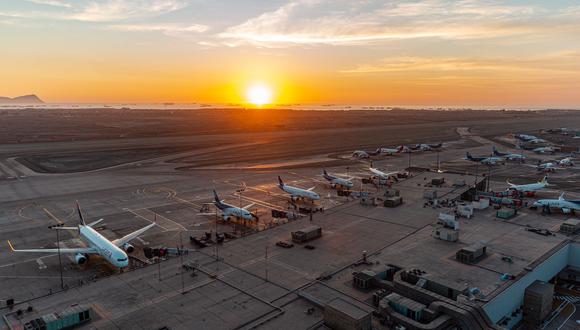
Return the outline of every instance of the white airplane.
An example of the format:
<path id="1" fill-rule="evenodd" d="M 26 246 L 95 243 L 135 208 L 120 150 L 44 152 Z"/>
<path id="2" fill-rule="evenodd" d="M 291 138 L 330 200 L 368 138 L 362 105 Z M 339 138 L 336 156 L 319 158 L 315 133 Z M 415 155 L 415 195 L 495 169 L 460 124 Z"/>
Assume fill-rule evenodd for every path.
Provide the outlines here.
<path id="1" fill-rule="evenodd" d="M 253 203 L 243 207 L 237 207 L 227 203 L 220 199 L 215 190 L 214 191 L 214 206 L 221 211 L 224 221 L 229 221 L 232 217 L 246 219 L 244 220 L 257 221 L 259 218 L 254 214 L 247 210 L 256 204 Z"/>
<path id="2" fill-rule="evenodd" d="M 519 161 L 523 161 L 527 158 L 522 154 L 510 153 L 499 152 L 496 148 L 497 147 L 493 146 L 493 155 L 498 157 L 502 157 L 508 160 L 515 161 L 513 160 Z"/>
<path id="3" fill-rule="evenodd" d="M 352 157 L 354 158 L 361 159 L 370 158 L 370 154 L 368 152 L 360 150 L 357 150 L 353 152 Z"/>
<path id="4" fill-rule="evenodd" d="M 522 192 L 534 192 L 545 188 L 550 185 L 549 184 L 547 180 L 548 178 L 546 175 L 541 181 L 534 183 L 517 185 L 511 183 L 508 181 L 505 182 L 509 185 L 508 190 L 512 189 L 515 190 Z"/>
<path id="5" fill-rule="evenodd" d="M 535 139 L 539 139 L 537 137 L 533 135 L 521 134 L 515 134 L 514 137 L 522 141 L 530 141 Z"/>
<path id="6" fill-rule="evenodd" d="M 402 145 L 396 148 L 391 148 L 381 147 L 376 150 L 376 153 L 380 154 L 391 155 L 397 154 L 403 152 L 405 148 L 406 147 Z"/>
<path id="7" fill-rule="evenodd" d="M 571 157 L 567 157 L 559 161 L 558 162 L 559 165 L 562 166 L 566 167 L 567 166 L 575 166 L 575 164 Z"/>
<path id="8" fill-rule="evenodd" d="M 557 163 L 551 162 L 545 162 L 547 163 L 543 163 L 536 165 L 528 165 L 524 164 L 524 165 L 536 168 L 539 171 L 550 172 L 554 172 L 557 170 L 559 170 L 563 168 L 559 167 Z"/>
<path id="9" fill-rule="evenodd" d="M 320 199 L 320 196 L 312 190 L 316 187 L 312 187 L 308 189 L 304 189 L 287 185 L 283 181 L 280 176 L 278 176 L 279 188 L 285 192 L 291 195 L 291 199 L 294 200 L 301 198 L 308 199 L 314 201 Z"/>
<path id="10" fill-rule="evenodd" d="M 371 167 L 369 167 L 369 171 L 376 175 L 379 179 L 386 180 L 390 179 L 389 178 L 394 176 L 400 172 L 401 171 L 385 172 L 384 172 L 375 168 Z"/>
<path id="11" fill-rule="evenodd" d="M 551 147 L 538 147 L 540 148 L 535 148 L 531 150 L 534 152 L 540 154 L 552 154 L 556 151 Z"/>
<path id="12" fill-rule="evenodd" d="M 443 145 L 443 143 L 440 143 L 436 144 L 417 144 L 409 149 L 411 149 L 411 150 L 430 151 L 436 149 L 440 149 Z"/>
<path id="13" fill-rule="evenodd" d="M 23 249 L 17 251 L 8 240 L 9 248 L 14 252 L 31 253 L 58 253 L 73 254 L 77 264 L 81 265 L 87 262 L 90 254 L 98 254 L 114 266 L 120 268 L 127 267 L 129 263 L 127 253 L 133 253 L 134 247 L 128 243 L 156 225 L 155 222 L 149 225 L 124 236 L 124 237 L 110 241 L 99 233 L 92 227 L 104 220 L 102 219 L 86 224 L 82 213 L 80 207 L 77 202 L 77 211 L 81 222 L 75 227 L 51 227 L 56 230 L 71 230 L 78 231 L 81 240 L 86 243 L 89 247 L 76 248 Z"/>
<path id="14" fill-rule="evenodd" d="M 564 213 L 569 213 L 580 210 L 580 200 L 568 200 L 564 199 L 564 193 L 562 193 L 558 199 L 543 199 L 536 201 L 533 205 L 537 207 L 555 208 L 559 209 Z"/>
<path id="15" fill-rule="evenodd" d="M 326 170 L 324 168 L 323 173 L 323 177 L 331 184 L 332 188 L 344 188 L 349 189 L 353 187 L 354 186 L 353 182 L 349 179 L 340 178 L 333 175 L 328 174 Z"/>
<path id="16" fill-rule="evenodd" d="M 468 151 L 466 154 L 465 160 L 473 161 L 474 162 L 478 162 L 482 164 L 489 165 L 495 165 L 499 163 L 505 163 L 504 159 L 500 157 L 496 157 L 492 156 L 490 157 L 480 156 L 476 157 L 472 156 Z"/>
<path id="17" fill-rule="evenodd" d="M 545 139 L 537 138 L 535 139 L 533 139 L 526 142 L 534 144 L 546 143 L 547 141 Z"/>

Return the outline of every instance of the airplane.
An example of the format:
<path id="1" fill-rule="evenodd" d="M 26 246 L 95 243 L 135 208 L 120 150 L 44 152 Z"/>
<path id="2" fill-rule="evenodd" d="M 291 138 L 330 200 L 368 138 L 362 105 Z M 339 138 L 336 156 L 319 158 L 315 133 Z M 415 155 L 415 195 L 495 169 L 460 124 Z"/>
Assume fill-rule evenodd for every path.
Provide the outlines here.
<path id="1" fill-rule="evenodd" d="M 512 160 L 523 161 L 527 158 L 522 154 L 510 153 L 499 152 L 495 146 L 493 146 L 493 155 L 498 157 L 502 157 L 508 160 Z"/>
<path id="2" fill-rule="evenodd" d="M 552 154 L 556 151 L 551 147 L 538 147 L 540 148 L 535 148 L 531 150 L 534 152 L 540 154 Z"/>
<path id="3" fill-rule="evenodd" d="M 389 148 L 381 147 L 376 150 L 376 153 L 379 154 L 393 155 L 396 154 L 403 152 L 405 150 L 405 146 L 403 145 L 400 146 L 396 148 Z"/>
<path id="4" fill-rule="evenodd" d="M 519 185 L 513 184 L 508 181 L 505 182 L 509 185 L 509 186 L 507 190 L 515 190 L 528 193 L 529 192 L 534 192 L 545 188 L 550 185 L 549 184 L 547 180 L 549 178 L 545 175 L 542 180 L 536 183 L 523 184 Z"/>
<path id="5" fill-rule="evenodd" d="M 218 195 L 214 189 L 214 206 L 222 212 L 222 216 L 225 222 L 226 221 L 230 220 L 232 217 L 246 219 L 244 220 L 256 221 L 259 219 L 258 216 L 248 211 L 249 208 L 255 205 L 255 203 L 250 204 L 244 207 L 237 207 L 227 203 L 220 199 Z"/>
<path id="6" fill-rule="evenodd" d="M 323 176 L 326 180 L 330 182 L 330 183 L 333 188 L 344 188 L 349 189 L 353 187 L 354 185 L 352 181 L 348 179 L 341 178 L 328 174 L 326 170 L 324 168 L 323 172 Z"/>
<path id="7" fill-rule="evenodd" d="M 538 171 L 551 172 L 555 172 L 556 170 L 563 169 L 560 167 L 555 163 L 553 162 L 547 162 L 545 163 L 541 163 L 537 165 L 528 165 L 524 164 L 524 165 L 536 168 Z"/>
<path id="8" fill-rule="evenodd" d="M 546 143 L 547 141 L 545 139 L 537 138 L 535 139 L 534 139 L 527 141 L 528 143 L 535 144 Z"/>
<path id="9" fill-rule="evenodd" d="M 495 165 L 499 163 L 505 163 L 505 161 L 503 158 L 491 156 L 492 157 L 479 156 L 481 157 L 474 157 L 468 152 L 467 151 L 466 156 L 464 159 L 471 161 L 478 162 L 482 164 L 489 165 Z"/>
<path id="10" fill-rule="evenodd" d="M 357 150 L 353 152 L 352 157 L 354 158 L 361 159 L 370 158 L 371 155 L 367 152 L 362 150 Z"/>
<path id="11" fill-rule="evenodd" d="M 417 144 L 414 146 L 409 148 L 412 150 L 429 151 L 436 149 L 440 149 L 443 145 L 443 143 L 439 143 L 437 144 Z"/>
<path id="12" fill-rule="evenodd" d="M 376 175 L 379 179 L 386 180 L 387 180 L 392 177 L 399 173 L 400 173 L 400 171 L 386 172 L 384 172 L 375 168 L 371 167 L 369 167 L 369 171 Z"/>
<path id="13" fill-rule="evenodd" d="M 571 157 L 567 157 L 559 161 L 558 162 L 559 165 L 564 167 L 567 166 L 575 166 L 575 164 Z"/>
<path id="14" fill-rule="evenodd" d="M 312 187 L 308 189 L 304 189 L 287 185 L 283 181 L 279 175 L 278 177 L 279 185 L 278 185 L 280 189 L 287 193 L 291 195 L 291 199 L 294 200 L 301 198 L 308 199 L 314 201 L 320 199 L 320 196 L 312 190 L 316 187 Z"/>
<path id="15" fill-rule="evenodd" d="M 7 242 L 12 252 L 23 253 L 58 253 L 73 254 L 77 264 L 81 265 L 87 262 L 91 254 L 96 254 L 102 257 L 115 267 L 121 268 L 129 266 L 128 255 L 134 251 L 134 247 L 129 242 L 156 225 L 156 222 L 149 225 L 115 240 L 109 240 L 103 236 L 93 228 L 96 224 L 100 223 L 103 219 L 98 220 L 90 223 L 86 223 L 78 202 L 76 205 L 78 215 L 80 220 L 78 225 L 74 227 L 51 227 L 56 230 L 71 230 L 78 231 L 81 240 L 86 243 L 89 247 L 75 248 L 59 248 L 37 249 L 15 249 L 10 241 Z"/>
<path id="16" fill-rule="evenodd" d="M 545 208 L 548 212 L 550 208 L 559 208 L 562 212 L 567 214 L 576 211 L 580 210 L 580 200 L 568 200 L 564 199 L 564 193 L 562 193 L 558 199 L 542 199 L 534 202 L 533 206 Z"/>
<path id="17" fill-rule="evenodd" d="M 523 134 L 515 134 L 514 137 L 522 141 L 532 141 L 530 140 L 538 139 L 537 137 L 533 135 Z"/>

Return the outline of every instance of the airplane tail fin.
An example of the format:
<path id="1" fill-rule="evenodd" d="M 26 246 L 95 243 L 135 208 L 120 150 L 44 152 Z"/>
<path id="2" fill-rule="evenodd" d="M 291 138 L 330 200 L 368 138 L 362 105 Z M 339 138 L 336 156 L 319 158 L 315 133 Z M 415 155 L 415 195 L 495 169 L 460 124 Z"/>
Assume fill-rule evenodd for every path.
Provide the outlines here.
<path id="1" fill-rule="evenodd" d="M 83 214 L 80 207 L 78 200 L 77 199 L 76 204 L 77 211 L 79 218 L 81 226 L 82 225 L 86 225 Z"/>
<path id="2" fill-rule="evenodd" d="M 284 183 L 280 176 L 278 176 L 279 186 L 280 187 L 284 187 Z"/>
<path id="3" fill-rule="evenodd" d="M 472 157 L 470 153 L 471 152 L 466 152 L 466 159 L 470 159 L 468 160 L 472 159 Z"/>
<path id="4" fill-rule="evenodd" d="M 214 197 L 214 199 L 216 203 L 220 203 L 221 202 L 217 193 L 214 189 L 213 191 Z"/>
<path id="5" fill-rule="evenodd" d="M 548 184 L 548 176 L 546 176 L 548 175 L 544 176 L 542 180 L 541 179 L 540 183 L 547 184 Z"/>
<path id="6" fill-rule="evenodd" d="M 559 197 L 558 199 L 560 200 L 564 200 L 564 196 L 565 192 L 562 192 L 562 193 Z"/>

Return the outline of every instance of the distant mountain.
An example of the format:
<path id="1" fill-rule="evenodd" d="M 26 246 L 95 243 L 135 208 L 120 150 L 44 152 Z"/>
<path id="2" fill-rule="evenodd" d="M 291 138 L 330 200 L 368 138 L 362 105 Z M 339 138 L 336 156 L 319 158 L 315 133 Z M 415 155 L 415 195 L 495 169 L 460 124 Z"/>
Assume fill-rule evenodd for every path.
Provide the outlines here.
<path id="1" fill-rule="evenodd" d="M 30 104 L 45 103 L 39 97 L 33 94 L 32 95 L 28 95 L 20 96 L 12 98 L 6 97 L 0 97 L 0 104 Z"/>

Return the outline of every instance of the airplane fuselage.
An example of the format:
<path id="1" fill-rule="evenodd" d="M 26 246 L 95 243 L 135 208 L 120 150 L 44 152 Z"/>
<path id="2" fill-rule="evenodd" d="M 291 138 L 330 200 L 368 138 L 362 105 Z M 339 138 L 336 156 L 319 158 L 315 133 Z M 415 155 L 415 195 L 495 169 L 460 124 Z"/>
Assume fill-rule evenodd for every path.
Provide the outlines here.
<path id="1" fill-rule="evenodd" d="M 320 196 L 316 193 L 315 192 L 300 188 L 286 185 L 283 185 L 279 187 L 285 192 L 291 195 L 293 199 L 296 198 L 304 198 L 312 200 L 319 200 Z"/>
<path id="2" fill-rule="evenodd" d="M 570 213 L 570 211 L 580 211 L 580 203 L 561 199 L 543 199 L 535 202 L 533 205 L 537 207 L 542 207 L 557 208 L 561 209 L 565 213 Z"/>
<path id="3" fill-rule="evenodd" d="M 104 258 L 113 265 L 120 268 L 127 267 L 129 263 L 128 260 L 128 256 L 125 251 L 118 247 L 91 227 L 90 226 L 80 225 L 79 228 L 79 234 L 82 240 L 90 247 L 94 248 L 100 256 Z"/>
<path id="4" fill-rule="evenodd" d="M 238 207 L 222 202 L 218 203 L 215 203 L 216 207 L 222 211 L 224 218 L 234 217 L 238 218 L 242 218 L 248 220 L 254 220 L 254 216 L 247 210 L 243 208 Z"/>

